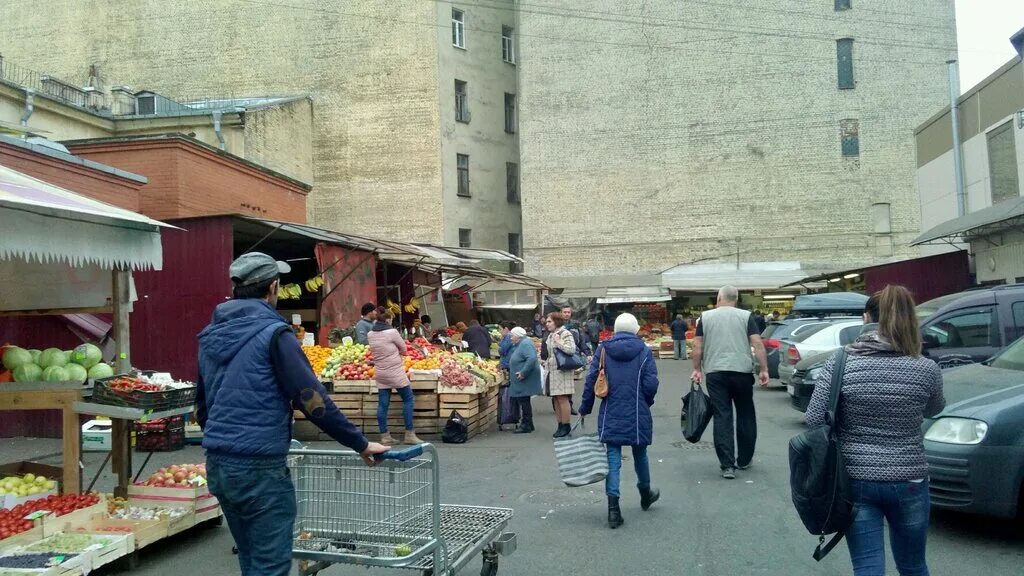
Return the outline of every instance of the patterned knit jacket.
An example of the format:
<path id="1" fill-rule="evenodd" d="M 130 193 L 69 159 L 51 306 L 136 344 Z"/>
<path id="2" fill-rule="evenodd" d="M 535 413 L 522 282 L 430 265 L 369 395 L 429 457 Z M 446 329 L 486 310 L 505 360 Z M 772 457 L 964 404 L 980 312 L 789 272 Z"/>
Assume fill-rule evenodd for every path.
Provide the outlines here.
<path id="1" fill-rule="evenodd" d="M 924 456 L 922 424 L 924 418 L 938 414 L 945 406 L 941 372 L 935 362 L 926 358 L 900 355 L 874 331 L 860 336 L 854 343 L 845 348 L 848 354 L 839 403 L 839 435 L 849 475 L 853 479 L 885 482 L 927 479 L 928 469 Z M 828 405 L 834 358 L 825 363 L 806 413 L 807 425 L 811 427 L 823 424 Z"/>

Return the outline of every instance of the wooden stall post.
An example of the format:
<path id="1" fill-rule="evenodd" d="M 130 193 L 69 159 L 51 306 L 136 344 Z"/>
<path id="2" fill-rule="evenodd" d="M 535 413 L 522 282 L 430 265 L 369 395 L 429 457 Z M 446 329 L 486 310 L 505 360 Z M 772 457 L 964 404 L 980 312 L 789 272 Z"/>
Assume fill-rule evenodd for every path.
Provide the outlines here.
<path id="1" fill-rule="evenodd" d="M 131 271 L 118 269 L 113 272 L 112 304 L 113 308 L 113 329 L 116 347 L 115 358 L 115 373 L 124 374 L 131 370 L 130 351 L 130 325 L 129 316 Z M 130 426 L 128 421 L 121 419 L 112 419 L 111 438 L 111 458 L 112 472 L 118 476 L 118 483 L 114 493 L 120 497 L 127 497 L 127 487 L 131 482 L 132 468 Z"/>

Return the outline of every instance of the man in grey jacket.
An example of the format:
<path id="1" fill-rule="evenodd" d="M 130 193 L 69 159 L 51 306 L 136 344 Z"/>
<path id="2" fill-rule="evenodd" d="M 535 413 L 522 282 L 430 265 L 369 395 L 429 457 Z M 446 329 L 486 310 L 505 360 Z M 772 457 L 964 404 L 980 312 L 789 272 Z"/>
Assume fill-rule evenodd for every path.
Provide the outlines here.
<path id="1" fill-rule="evenodd" d="M 753 400 L 754 377 L 750 370 L 752 347 L 758 362 L 760 385 L 767 386 L 769 379 L 766 354 L 756 322 L 750 312 L 737 308 L 739 296 L 736 287 L 724 286 L 718 293 L 716 308 L 703 313 L 697 324 L 693 350 L 693 381 L 700 382 L 706 377 L 707 389 L 713 407 L 715 448 L 719 459 L 723 478 L 734 479 L 736 468 L 745 469 L 751 466 L 757 435 L 756 417 Z M 735 409 L 736 416 L 735 425 L 733 415 Z"/>
<path id="2" fill-rule="evenodd" d="M 355 326 L 355 337 L 356 343 L 361 344 L 368 345 L 368 333 L 372 330 L 376 316 L 376 305 L 372 303 L 367 303 L 362 306 L 361 312 L 362 316 Z"/>

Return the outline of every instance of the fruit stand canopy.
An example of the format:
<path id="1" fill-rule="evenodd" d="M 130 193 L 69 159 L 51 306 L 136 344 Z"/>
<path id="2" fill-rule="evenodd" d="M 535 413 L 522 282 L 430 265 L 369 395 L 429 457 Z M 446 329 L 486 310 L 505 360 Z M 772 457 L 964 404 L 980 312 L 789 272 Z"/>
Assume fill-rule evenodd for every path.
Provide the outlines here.
<path id="1" fill-rule="evenodd" d="M 164 224 L 145 216 L 98 201 L 29 176 L 4 166 L 0 166 L 0 239 L 0 260 L 15 260 L 43 264 L 62 264 L 77 267 L 95 266 L 103 269 L 126 268 L 136 270 L 162 269 L 162 254 L 159 230 Z"/>

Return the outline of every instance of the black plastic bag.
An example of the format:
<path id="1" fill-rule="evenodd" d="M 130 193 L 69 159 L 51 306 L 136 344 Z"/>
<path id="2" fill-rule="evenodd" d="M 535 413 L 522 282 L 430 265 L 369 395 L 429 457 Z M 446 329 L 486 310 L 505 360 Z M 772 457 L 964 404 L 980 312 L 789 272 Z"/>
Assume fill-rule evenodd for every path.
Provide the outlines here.
<path id="1" fill-rule="evenodd" d="M 442 432 L 442 443 L 449 443 L 460 444 L 467 442 L 469 434 L 469 426 L 465 419 L 457 411 L 453 410 L 450 415 Z"/>
<path id="2" fill-rule="evenodd" d="M 699 383 L 691 382 L 691 390 L 684 400 L 684 405 L 686 412 L 686 421 L 683 433 L 686 440 L 692 443 L 697 443 L 712 419 L 712 409 L 709 396 L 705 394 Z"/>

